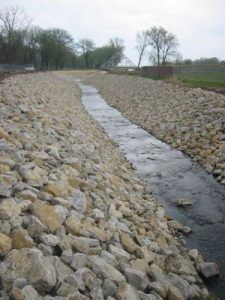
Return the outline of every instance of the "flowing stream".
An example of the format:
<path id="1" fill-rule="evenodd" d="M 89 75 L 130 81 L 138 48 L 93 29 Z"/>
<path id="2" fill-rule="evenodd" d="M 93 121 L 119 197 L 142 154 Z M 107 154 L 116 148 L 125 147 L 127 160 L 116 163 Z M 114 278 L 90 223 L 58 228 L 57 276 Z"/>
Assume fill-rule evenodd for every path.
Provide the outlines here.
<path id="1" fill-rule="evenodd" d="M 205 171 L 195 162 L 180 151 L 174 149 L 165 143 L 157 139 L 146 131 L 133 124 L 127 119 L 123 117 L 119 111 L 108 105 L 104 99 L 94 87 L 82 84 L 78 79 L 76 82 L 79 86 L 82 92 L 82 102 L 89 114 L 103 127 L 110 138 L 117 143 L 120 149 L 136 169 L 137 174 L 149 184 L 153 194 L 163 206 L 167 213 L 183 224 L 188 226 L 192 229 L 192 233 L 185 237 L 188 247 L 198 249 L 206 261 L 215 262 L 220 266 L 220 275 L 211 279 L 206 282 L 210 291 L 221 299 L 225 299 L 225 191 L 224 187 L 217 182 L 214 178 Z M 176 206 L 176 199 L 187 199 L 193 202 L 191 206 L 180 208 Z"/>

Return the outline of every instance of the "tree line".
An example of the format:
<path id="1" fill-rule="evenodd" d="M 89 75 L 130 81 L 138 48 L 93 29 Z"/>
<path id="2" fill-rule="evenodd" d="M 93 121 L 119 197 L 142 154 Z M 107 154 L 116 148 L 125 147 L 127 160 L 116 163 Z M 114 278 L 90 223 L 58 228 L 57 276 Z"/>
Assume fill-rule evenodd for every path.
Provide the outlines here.
<path id="1" fill-rule="evenodd" d="M 139 67 L 144 56 L 148 55 L 150 61 L 155 65 L 177 64 L 190 65 L 213 65 L 224 64 L 225 61 L 221 61 L 216 57 L 207 58 L 203 57 L 199 59 L 194 60 L 188 59 L 183 59 L 181 54 L 178 52 L 178 48 L 179 44 L 177 37 L 172 33 L 167 31 L 164 27 L 155 27 L 155 26 L 147 30 L 145 30 L 138 33 L 136 39 L 136 49 L 139 55 L 138 63 L 138 67 Z"/>
<path id="2" fill-rule="evenodd" d="M 26 15 L 24 11 L 17 6 L 5 8 L 0 11 L 0 64 L 18 64 L 27 65 L 31 64 L 38 69 L 45 69 L 49 70 L 53 69 L 76 68 L 98 68 L 107 61 L 115 54 L 121 58 L 124 50 L 123 40 L 119 38 L 111 38 L 107 44 L 97 48 L 93 40 L 85 38 L 79 40 L 75 42 L 70 33 L 65 30 L 58 28 L 54 28 L 44 29 L 32 24 L 31 19 Z M 137 34 L 136 45 L 136 49 L 138 52 L 138 68 L 140 67 L 143 57 L 147 55 L 153 65 L 165 65 L 170 63 L 191 65 L 189 64 L 218 64 L 223 63 L 217 57 L 207 58 L 203 58 L 196 60 L 187 59 L 183 60 L 181 55 L 178 51 L 179 42 L 176 36 L 162 27 L 154 27 L 147 30 L 143 30 Z"/>
<path id="3" fill-rule="evenodd" d="M 5 8 L 0 11 L 0 63 L 21 64 L 26 65 L 31 64 L 40 69 L 48 69 L 81 68 L 97 68 L 107 61 L 116 53 L 122 53 L 124 49 L 123 41 L 118 38 L 113 38 L 105 45 L 101 47 L 96 47 L 93 41 L 90 39 L 85 38 L 75 42 L 71 34 L 65 30 L 58 28 L 43 29 L 37 26 L 31 24 L 30 18 L 25 14 L 23 10 L 17 6 L 15 7 Z"/>

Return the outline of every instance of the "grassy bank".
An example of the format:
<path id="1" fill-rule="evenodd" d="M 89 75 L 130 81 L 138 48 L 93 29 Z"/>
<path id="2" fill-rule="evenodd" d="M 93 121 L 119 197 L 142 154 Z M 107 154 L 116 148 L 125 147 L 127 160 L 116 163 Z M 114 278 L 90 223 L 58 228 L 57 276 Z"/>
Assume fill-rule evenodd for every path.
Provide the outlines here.
<path id="1" fill-rule="evenodd" d="M 152 76 L 143 76 L 142 72 L 139 70 L 134 72 L 130 72 L 124 71 L 123 72 L 114 70 L 110 73 L 124 75 L 129 75 L 148 78 L 155 80 L 164 80 L 171 83 L 181 84 L 181 85 L 195 88 L 196 87 L 200 87 L 206 89 L 210 89 L 214 90 L 218 89 L 225 92 L 225 73 L 191 73 L 177 74 L 172 77 Z"/>
<path id="2" fill-rule="evenodd" d="M 188 86 L 193 87 L 206 87 L 221 88 L 225 88 L 225 73 L 189 73 L 185 74 L 177 74 L 175 77 L 177 80 Z"/>

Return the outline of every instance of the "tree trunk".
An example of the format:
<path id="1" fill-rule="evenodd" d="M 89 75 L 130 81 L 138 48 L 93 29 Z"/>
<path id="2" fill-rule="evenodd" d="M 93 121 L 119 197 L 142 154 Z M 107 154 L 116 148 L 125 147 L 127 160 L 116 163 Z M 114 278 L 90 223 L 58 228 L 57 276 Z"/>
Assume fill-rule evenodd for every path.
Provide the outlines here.
<path id="1" fill-rule="evenodd" d="M 157 52 L 157 59 L 158 73 L 158 79 L 160 76 L 160 51 L 158 47 Z"/>
<path id="2" fill-rule="evenodd" d="M 140 67 L 141 62 L 144 51 L 144 49 L 142 49 L 140 55 L 139 54 L 139 59 L 137 68 L 139 69 Z"/>
<path id="3" fill-rule="evenodd" d="M 84 57 L 85 57 L 85 66 L 87 69 L 89 65 L 88 58 L 89 57 L 88 52 L 87 52 Z"/>

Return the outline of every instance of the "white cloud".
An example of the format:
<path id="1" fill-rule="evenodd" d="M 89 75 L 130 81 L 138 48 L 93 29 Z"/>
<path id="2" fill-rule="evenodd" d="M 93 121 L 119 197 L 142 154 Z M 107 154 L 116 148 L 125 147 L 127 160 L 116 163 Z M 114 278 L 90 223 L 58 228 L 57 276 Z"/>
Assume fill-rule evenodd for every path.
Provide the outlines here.
<path id="1" fill-rule="evenodd" d="M 26 13 L 34 18 L 34 23 L 45 28 L 50 27 L 59 27 L 68 30 L 73 36 L 75 40 L 84 37 L 92 38 L 98 45 L 104 44 L 112 37 L 118 36 L 125 40 L 126 52 L 131 59 L 137 60 L 137 55 L 134 49 L 136 36 L 137 31 L 160 25 L 176 34 L 180 42 L 180 51 L 184 57 L 195 58 L 202 56 L 216 56 L 225 60 L 225 25 L 224 18 L 225 4 L 224 0 L 150 0 L 28 0 L 1 0 L 0 4 L 0 8 L 4 6 L 11 6 L 17 4 L 25 9 Z"/>

